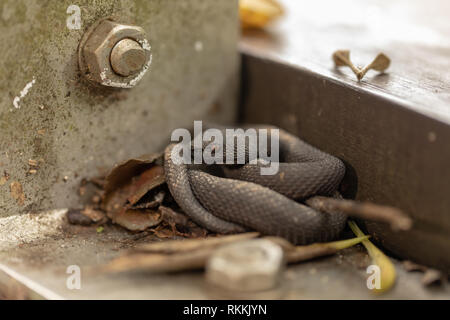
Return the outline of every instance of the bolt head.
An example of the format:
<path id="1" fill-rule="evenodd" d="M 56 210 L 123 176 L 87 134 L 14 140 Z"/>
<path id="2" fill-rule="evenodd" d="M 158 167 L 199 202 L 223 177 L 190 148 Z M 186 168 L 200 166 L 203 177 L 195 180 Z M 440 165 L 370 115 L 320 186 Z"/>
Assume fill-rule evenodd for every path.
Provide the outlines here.
<path id="1" fill-rule="evenodd" d="M 263 239 L 252 239 L 254 240 L 243 241 L 224 246 L 216 250 L 207 262 L 206 271 L 206 277 L 207 281 L 215 285 L 229 290 L 242 291 L 256 291 L 272 289 L 278 284 L 280 277 L 285 265 L 284 254 L 282 248 L 278 245 L 271 241 Z"/>
<path id="2" fill-rule="evenodd" d="M 144 31 L 141 27 L 121 24 L 110 20 L 102 20 L 90 28 L 83 37 L 79 49 L 79 61 L 80 69 L 88 80 L 97 84 L 104 86 L 123 88 L 130 88 L 136 85 L 148 69 L 151 62 L 151 52 L 149 44 Z"/>
<path id="3" fill-rule="evenodd" d="M 114 47 L 111 53 L 111 57 L 110 59 L 113 70 L 120 75 L 126 77 L 138 73 L 143 67 L 146 61 L 146 56 L 145 51 L 138 42 L 131 39 L 125 39 L 119 41 Z"/>

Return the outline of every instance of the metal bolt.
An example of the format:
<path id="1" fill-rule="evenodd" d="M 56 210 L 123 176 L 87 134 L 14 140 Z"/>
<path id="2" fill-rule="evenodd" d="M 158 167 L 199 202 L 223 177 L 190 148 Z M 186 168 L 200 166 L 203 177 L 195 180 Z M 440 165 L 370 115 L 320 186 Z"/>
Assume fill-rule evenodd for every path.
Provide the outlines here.
<path id="1" fill-rule="evenodd" d="M 148 69 L 151 62 L 151 55 L 150 46 L 144 31 L 141 27 L 121 24 L 107 19 L 99 21 L 86 32 L 81 41 L 79 48 L 79 65 L 83 75 L 90 81 L 105 86 L 124 88 L 130 88 L 136 85 L 140 81 L 144 74 Z"/>
<path id="2" fill-rule="evenodd" d="M 126 77 L 135 74 L 140 71 L 143 67 L 146 61 L 146 55 L 144 50 L 139 43 L 131 39 L 125 39 L 118 42 L 114 47 L 111 53 L 111 65 L 114 71 L 119 74 Z"/>
<path id="3" fill-rule="evenodd" d="M 207 263 L 206 270 L 206 277 L 207 281 L 213 284 L 230 290 L 243 291 L 255 291 L 272 289 L 277 285 L 282 271 L 285 264 L 282 248 L 278 245 L 271 241 L 263 239 L 256 239 L 252 240 L 238 242 L 219 248 L 210 258 Z"/>

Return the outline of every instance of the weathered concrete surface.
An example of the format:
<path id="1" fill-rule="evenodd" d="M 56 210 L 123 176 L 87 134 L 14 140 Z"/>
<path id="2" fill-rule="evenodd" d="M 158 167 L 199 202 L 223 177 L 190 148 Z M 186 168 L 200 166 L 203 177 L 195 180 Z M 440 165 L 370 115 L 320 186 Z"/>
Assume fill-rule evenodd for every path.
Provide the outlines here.
<path id="1" fill-rule="evenodd" d="M 163 149 L 173 128 L 192 125 L 193 120 L 205 118 L 212 120 L 231 121 L 234 116 L 235 97 L 237 89 L 238 55 L 236 48 L 238 33 L 237 0 L 193 0 L 189 1 L 167 0 L 101 0 L 97 1 L 5 0 L 0 3 L 0 156 L 0 216 L 44 209 L 78 206 L 77 185 L 83 177 L 98 175 L 104 169 L 123 159 Z M 146 30 L 152 49 L 153 61 L 149 71 L 135 88 L 129 90 L 95 89 L 84 82 L 78 73 L 77 47 L 83 33 L 95 20 L 113 15 L 120 22 L 142 26 Z M 66 27 L 67 7 L 72 4 L 81 6 L 82 30 L 70 30 Z M 37 173 L 30 174 L 29 159 L 38 161 Z M 12 182 L 21 183 L 24 198 L 15 183 L 14 194 L 10 191 Z M 24 97 L 14 105 L 13 101 L 28 84 L 28 90 L 23 91 Z M 4 178 L 5 172 L 9 179 Z"/>

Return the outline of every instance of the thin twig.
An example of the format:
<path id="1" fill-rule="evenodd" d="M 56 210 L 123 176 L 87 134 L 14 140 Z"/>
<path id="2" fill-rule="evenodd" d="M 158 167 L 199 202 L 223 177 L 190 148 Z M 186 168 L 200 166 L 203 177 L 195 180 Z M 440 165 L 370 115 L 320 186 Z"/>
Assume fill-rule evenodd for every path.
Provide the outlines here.
<path id="1" fill-rule="evenodd" d="M 341 212 L 350 216 L 363 219 L 382 222 L 390 224 L 392 229 L 397 230 L 409 230 L 412 225 L 412 220 L 400 209 L 388 206 L 380 205 L 369 202 L 361 202 L 345 199 L 339 199 L 320 196 L 316 196 L 307 200 L 306 203 L 312 208 L 329 213 Z"/>

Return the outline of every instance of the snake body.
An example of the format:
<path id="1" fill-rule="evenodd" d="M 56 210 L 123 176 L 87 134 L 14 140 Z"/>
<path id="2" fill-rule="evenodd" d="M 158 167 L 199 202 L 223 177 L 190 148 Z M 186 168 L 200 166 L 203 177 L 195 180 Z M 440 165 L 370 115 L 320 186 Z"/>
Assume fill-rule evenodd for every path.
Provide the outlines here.
<path id="1" fill-rule="evenodd" d="M 279 134 L 279 145 L 280 159 L 278 172 L 274 175 L 260 175 L 261 163 L 247 163 L 238 166 L 220 165 L 212 165 L 201 168 L 191 165 L 173 163 L 172 156 L 173 144 L 166 148 L 164 156 L 164 166 L 167 184 L 174 199 L 190 218 L 198 224 L 212 231 L 220 233 L 235 233 L 247 230 L 256 230 L 263 234 L 283 237 L 295 244 L 330 241 L 337 238 L 345 226 L 346 216 L 340 213 L 330 214 L 318 211 L 305 205 L 303 201 L 315 195 L 331 196 L 336 192 L 345 172 L 345 166 L 341 160 L 317 149 L 294 136 L 280 129 Z M 220 171 L 220 175 L 212 174 L 208 168 L 214 166 Z"/>

